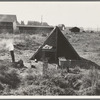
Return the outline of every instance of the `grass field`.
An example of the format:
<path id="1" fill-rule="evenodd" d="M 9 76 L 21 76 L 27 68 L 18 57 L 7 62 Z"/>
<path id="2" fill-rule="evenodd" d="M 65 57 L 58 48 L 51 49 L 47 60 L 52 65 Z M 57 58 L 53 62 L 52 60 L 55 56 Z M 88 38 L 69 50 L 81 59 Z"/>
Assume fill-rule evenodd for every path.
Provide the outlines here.
<path id="1" fill-rule="evenodd" d="M 70 68 L 70 73 L 68 73 L 66 69 L 60 70 L 62 69 L 56 69 L 54 65 L 49 64 L 50 68 L 49 66 L 48 72 L 46 76 L 42 76 L 43 65 L 42 62 L 34 63 L 29 60 L 31 57 L 39 47 L 45 41 L 46 37 L 46 36 L 39 35 L 17 34 L 16 35 L 12 34 L 0 34 L 0 42 L 1 40 L 0 49 L 0 94 L 3 95 L 100 95 L 99 90 L 100 92 L 100 72 L 99 70 L 95 68 L 96 63 L 99 67 L 100 63 L 100 37 L 100 33 L 82 33 L 74 34 L 76 33 L 71 33 L 69 34 L 65 34 L 66 37 L 75 49 L 80 56 L 87 60 L 91 60 L 95 64 L 93 65 L 87 62 L 86 64 L 82 64 L 84 68 L 81 68 L 81 66 L 74 66 L 74 68 Z M 3 44 L 3 42 L 6 42 L 11 39 L 14 39 L 14 44 L 15 50 L 14 50 L 16 62 L 21 59 L 23 60 L 24 64 L 27 67 L 23 68 L 17 68 L 11 63 L 11 59 L 9 51 L 7 50 Z M 30 67 L 32 63 L 33 64 L 37 67 L 35 69 Z M 87 65 L 88 69 L 86 67 Z"/>

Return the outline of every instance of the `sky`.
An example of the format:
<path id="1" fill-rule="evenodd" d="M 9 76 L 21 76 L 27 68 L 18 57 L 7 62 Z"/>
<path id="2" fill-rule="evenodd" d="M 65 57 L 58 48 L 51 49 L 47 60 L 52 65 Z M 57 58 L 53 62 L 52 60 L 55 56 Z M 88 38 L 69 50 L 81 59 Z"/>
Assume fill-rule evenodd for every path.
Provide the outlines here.
<path id="1" fill-rule="evenodd" d="M 100 2 L 84 2 L 86 1 L 80 2 L 67 2 L 69 1 L 63 2 L 65 1 L 59 2 L 52 2 L 48 1 L 44 2 L 39 2 L 41 1 L 35 2 L 37 1 L 30 2 L 26 1 L 28 2 L 23 1 L 25 2 L 0 2 L 0 14 L 13 14 L 17 15 L 17 19 L 20 23 L 21 20 L 27 23 L 28 20 L 34 21 L 38 21 L 41 22 L 41 15 L 42 17 L 43 22 L 47 22 L 49 25 L 53 25 L 55 26 L 59 24 L 63 24 L 67 27 L 74 26 L 88 28 L 100 28 Z"/>

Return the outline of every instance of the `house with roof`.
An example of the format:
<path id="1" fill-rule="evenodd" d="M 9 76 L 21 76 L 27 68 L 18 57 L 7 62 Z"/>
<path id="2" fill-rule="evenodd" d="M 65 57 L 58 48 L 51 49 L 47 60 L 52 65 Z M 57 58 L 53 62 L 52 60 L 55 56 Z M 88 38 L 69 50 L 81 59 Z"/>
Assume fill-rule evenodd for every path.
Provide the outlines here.
<path id="1" fill-rule="evenodd" d="M 16 15 L 10 15 L 6 14 L 8 15 L 4 14 L 0 14 L 0 33 L 14 33 L 16 30 L 17 19 Z"/>
<path id="2" fill-rule="evenodd" d="M 19 33 L 24 33 L 28 34 L 26 33 L 31 34 L 45 34 L 46 33 L 47 34 L 51 32 L 54 28 L 53 26 L 43 26 L 29 25 L 17 25 L 17 29 L 19 30 Z"/>
<path id="3" fill-rule="evenodd" d="M 34 25 L 21 25 L 19 22 L 18 24 L 17 17 L 16 15 L 3 14 L 0 14 L 0 33 L 21 33 L 36 34 L 45 34 L 50 33 L 53 29 L 55 27 L 47 25 L 44 25 L 40 26 L 42 25 L 36 25 L 38 26 Z"/>

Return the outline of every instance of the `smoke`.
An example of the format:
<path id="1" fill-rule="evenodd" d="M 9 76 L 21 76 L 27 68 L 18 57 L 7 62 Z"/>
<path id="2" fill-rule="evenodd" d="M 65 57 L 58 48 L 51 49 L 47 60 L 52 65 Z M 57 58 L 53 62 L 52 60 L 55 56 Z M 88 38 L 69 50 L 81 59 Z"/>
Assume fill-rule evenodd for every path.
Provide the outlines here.
<path id="1" fill-rule="evenodd" d="M 14 44 L 13 39 L 4 39 L 0 41 L 0 50 L 4 50 L 2 49 L 6 50 L 10 50 L 8 51 L 14 50 L 13 42 Z"/>

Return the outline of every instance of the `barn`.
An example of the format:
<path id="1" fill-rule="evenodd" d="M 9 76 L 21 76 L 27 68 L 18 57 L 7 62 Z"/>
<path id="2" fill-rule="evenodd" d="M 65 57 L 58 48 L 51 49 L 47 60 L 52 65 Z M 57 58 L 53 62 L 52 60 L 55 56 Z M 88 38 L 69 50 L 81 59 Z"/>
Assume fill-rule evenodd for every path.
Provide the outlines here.
<path id="1" fill-rule="evenodd" d="M 17 25 L 17 27 L 19 31 L 19 33 L 24 33 L 28 34 L 26 33 L 31 34 L 39 34 L 50 33 L 53 29 L 55 27 L 49 26 L 42 26 L 28 25 Z"/>
<path id="2" fill-rule="evenodd" d="M 17 19 L 16 15 L 10 15 L 6 14 L 8 15 L 2 14 L 0 14 L 0 33 L 14 33 L 16 29 Z"/>

